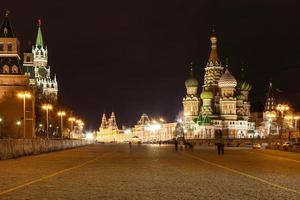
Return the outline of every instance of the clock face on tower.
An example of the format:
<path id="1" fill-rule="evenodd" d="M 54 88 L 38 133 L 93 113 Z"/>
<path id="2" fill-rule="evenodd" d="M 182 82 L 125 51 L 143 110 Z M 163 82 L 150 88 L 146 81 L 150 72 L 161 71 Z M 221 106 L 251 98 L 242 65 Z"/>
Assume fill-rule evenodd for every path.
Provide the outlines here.
<path id="1" fill-rule="evenodd" d="M 44 67 L 40 67 L 38 70 L 38 72 L 39 76 L 44 77 L 42 78 L 46 77 L 48 72 L 47 71 Z"/>

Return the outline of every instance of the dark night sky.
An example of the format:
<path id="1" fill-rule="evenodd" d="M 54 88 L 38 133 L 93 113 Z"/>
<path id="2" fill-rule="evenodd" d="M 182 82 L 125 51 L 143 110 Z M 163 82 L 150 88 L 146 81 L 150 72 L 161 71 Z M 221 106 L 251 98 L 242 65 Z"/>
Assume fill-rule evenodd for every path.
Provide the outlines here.
<path id="1" fill-rule="evenodd" d="M 116 113 L 119 124 L 135 123 L 142 113 L 147 113 L 151 116 L 163 116 L 172 121 L 182 107 L 182 99 L 185 94 L 184 82 L 188 74 L 188 65 L 192 60 L 196 65 L 197 76 L 202 80 L 209 51 L 209 38 L 212 24 L 216 24 L 218 39 L 218 52 L 224 64 L 225 57 L 229 58 L 230 70 L 238 79 L 241 62 L 247 63 L 248 69 L 248 79 L 253 83 L 254 87 L 251 95 L 254 102 L 264 101 L 268 81 L 271 76 L 275 86 L 283 91 L 280 95 L 280 99 L 294 104 L 294 108 L 300 108 L 295 102 L 300 101 L 299 75 L 300 69 L 300 22 L 299 1 L 286 1 L 262 0 L 241 1 L 183 0 L 160 0 L 105 1 L 87 0 L 77 2 L 73 0 L 29 1 L 10 0 L 1 3 L 2 17 L 6 8 L 11 11 L 10 18 L 24 49 L 29 40 L 35 41 L 36 31 L 36 19 L 41 18 L 43 22 L 43 33 L 49 52 L 49 62 L 52 68 L 52 72 L 57 74 L 59 85 L 61 101 L 73 109 L 88 121 L 89 127 L 98 128 L 103 110 L 110 114 L 112 110 Z"/>

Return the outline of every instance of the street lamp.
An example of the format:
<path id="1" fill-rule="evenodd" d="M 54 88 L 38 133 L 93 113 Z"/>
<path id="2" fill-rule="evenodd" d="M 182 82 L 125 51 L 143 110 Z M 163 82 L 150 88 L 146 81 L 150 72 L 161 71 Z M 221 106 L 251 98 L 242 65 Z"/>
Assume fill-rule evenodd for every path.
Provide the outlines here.
<path id="1" fill-rule="evenodd" d="M 281 116 L 284 117 L 284 112 L 289 110 L 290 108 L 288 105 L 284 104 L 278 104 L 276 108 L 276 110 L 280 112 Z"/>
<path id="2" fill-rule="evenodd" d="M 3 119 L 0 117 L 0 139 L 1 137 L 1 128 Z"/>
<path id="3" fill-rule="evenodd" d="M 61 128 L 60 126 L 61 132 L 61 136 L 63 140 L 63 117 L 67 114 L 63 111 L 60 111 L 56 114 L 60 117 L 61 123 Z"/>
<path id="4" fill-rule="evenodd" d="M 42 107 L 42 109 L 46 111 L 46 126 L 47 140 L 49 137 L 49 110 L 52 110 L 53 108 L 54 107 L 50 104 L 44 104 Z"/>
<path id="5" fill-rule="evenodd" d="M 21 99 L 23 99 L 23 138 L 25 138 L 26 130 L 26 98 L 29 99 L 30 99 L 32 95 L 29 92 L 25 91 L 26 92 L 22 92 L 18 93 L 18 97 Z"/>
<path id="6" fill-rule="evenodd" d="M 20 132 L 21 121 L 19 119 L 16 123 L 16 124 L 18 128 L 18 135 Z"/>
<path id="7" fill-rule="evenodd" d="M 288 105 L 284 104 L 278 104 L 276 108 L 277 111 L 280 112 L 280 120 L 281 124 L 280 122 L 281 127 L 280 132 L 280 143 L 282 146 L 282 135 L 283 129 L 282 131 L 283 127 L 284 119 L 284 114 L 286 110 L 287 112 L 290 108 Z"/>
<path id="8" fill-rule="evenodd" d="M 74 117 L 70 117 L 69 116 L 68 121 L 70 121 L 71 125 L 71 130 L 69 136 L 70 139 L 71 137 L 71 131 L 73 131 L 73 124 L 76 120 L 76 118 Z"/>

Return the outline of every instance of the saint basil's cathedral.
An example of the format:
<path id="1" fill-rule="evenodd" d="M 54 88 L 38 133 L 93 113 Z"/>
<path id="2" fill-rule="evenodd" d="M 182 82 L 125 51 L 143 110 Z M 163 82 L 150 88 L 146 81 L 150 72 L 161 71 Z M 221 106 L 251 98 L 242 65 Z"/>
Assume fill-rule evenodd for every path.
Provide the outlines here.
<path id="1" fill-rule="evenodd" d="M 249 96 L 252 86 L 245 78 L 244 67 L 241 71 L 241 80 L 238 82 L 234 76 L 230 72 L 230 68 L 227 63 L 224 68 L 217 53 L 217 37 L 214 30 L 210 38 L 211 48 L 208 60 L 205 68 L 204 69 L 204 82 L 201 89 L 199 87 L 199 81 L 194 77 L 192 65 L 190 68 L 190 77 L 185 82 L 187 95 L 183 99 L 183 122 L 184 130 L 187 138 L 195 138 L 206 139 L 220 137 L 215 134 L 219 134 L 224 138 L 246 138 L 255 137 L 255 125 L 253 122 L 249 122 L 250 112 L 250 105 Z M 198 93 L 199 89 L 202 93 Z"/>

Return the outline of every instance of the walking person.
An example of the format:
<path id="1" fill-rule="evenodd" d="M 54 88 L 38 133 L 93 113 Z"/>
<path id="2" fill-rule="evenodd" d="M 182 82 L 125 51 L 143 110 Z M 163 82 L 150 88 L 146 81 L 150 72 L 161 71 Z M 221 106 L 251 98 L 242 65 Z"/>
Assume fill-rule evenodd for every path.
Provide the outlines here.
<path id="1" fill-rule="evenodd" d="M 221 144 L 220 142 L 221 150 L 221 154 L 224 155 L 224 147 L 225 145 L 223 141 Z"/>
<path id="2" fill-rule="evenodd" d="M 216 142 L 217 150 L 218 155 L 222 154 L 221 153 L 221 143 L 220 142 Z"/>
<path id="3" fill-rule="evenodd" d="M 132 144 L 130 140 L 129 142 L 129 147 L 130 151 L 132 147 Z"/>
<path id="4" fill-rule="evenodd" d="M 174 142 L 175 146 L 175 151 L 178 151 L 178 142 L 176 138 Z"/>

